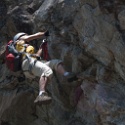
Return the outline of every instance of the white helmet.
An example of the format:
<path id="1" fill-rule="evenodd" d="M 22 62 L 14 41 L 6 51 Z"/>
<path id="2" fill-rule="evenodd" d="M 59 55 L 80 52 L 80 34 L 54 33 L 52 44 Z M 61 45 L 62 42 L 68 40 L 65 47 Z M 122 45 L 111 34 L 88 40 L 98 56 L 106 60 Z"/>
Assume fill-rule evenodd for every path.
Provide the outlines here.
<path id="1" fill-rule="evenodd" d="M 17 33 L 13 38 L 14 43 L 16 41 L 21 37 L 27 34 L 23 32 L 19 33 Z"/>

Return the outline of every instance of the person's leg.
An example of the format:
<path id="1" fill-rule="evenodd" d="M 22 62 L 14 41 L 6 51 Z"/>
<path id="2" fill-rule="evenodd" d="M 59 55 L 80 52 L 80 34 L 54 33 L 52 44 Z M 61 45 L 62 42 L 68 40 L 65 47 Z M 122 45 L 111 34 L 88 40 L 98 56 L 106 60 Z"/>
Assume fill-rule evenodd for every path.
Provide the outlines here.
<path id="1" fill-rule="evenodd" d="M 45 101 L 51 100 L 51 96 L 50 98 L 46 92 L 46 88 L 48 80 L 52 78 L 51 77 L 53 73 L 53 72 L 50 67 L 46 66 L 46 65 L 39 61 L 34 62 L 34 59 L 31 58 L 31 60 L 29 63 L 28 59 L 23 62 L 22 66 L 22 70 L 25 71 L 26 71 L 25 74 L 27 77 L 32 79 L 33 77 L 35 78 L 36 76 L 40 77 L 39 84 L 39 94 L 34 102 L 36 103 L 42 101 L 40 102 Z M 29 67 L 30 66 L 32 67 L 30 72 L 29 70 L 28 72 Z"/>
<path id="2" fill-rule="evenodd" d="M 32 68 L 32 73 L 35 74 L 35 75 L 40 77 L 39 84 L 39 94 L 34 102 L 34 103 L 38 103 L 42 102 L 40 103 L 46 102 L 50 102 L 52 99 L 48 94 L 46 91 L 46 87 L 48 83 L 48 82 L 51 78 L 53 73 L 52 69 L 43 63 L 39 61 L 37 61 Z"/>
<path id="3" fill-rule="evenodd" d="M 67 72 L 63 66 L 62 62 L 61 64 L 60 62 L 57 66 L 57 68 L 55 69 L 58 73 L 63 75 Z"/>
<path id="4" fill-rule="evenodd" d="M 65 77 L 66 77 L 68 82 L 72 82 L 78 80 L 77 76 L 73 73 L 66 71 L 64 67 L 63 68 L 63 63 L 59 63 L 57 66 L 56 71 L 61 74 Z"/>
<path id="5" fill-rule="evenodd" d="M 77 76 L 73 73 L 69 72 L 66 70 L 65 69 L 63 65 L 63 62 L 62 61 L 57 59 L 54 59 L 49 61 L 45 64 L 47 65 L 60 74 L 66 77 L 66 78 L 68 82 L 72 82 L 78 80 Z"/>
<path id="6" fill-rule="evenodd" d="M 48 94 L 46 91 L 47 81 L 48 83 L 48 78 L 45 76 L 41 76 L 39 82 L 39 94 L 35 100 L 34 103 L 38 103 L 42 102 L 40 103 L 46 102 L 50 102 L 52 99 Z"/>
<path id="7" fill-rule="evenodd" d="M 60 74 L 65 76 L 66 74 L 67 76 L 69 72 L 66 71 L 63 65 L 63 62 L 62 61 L 57 59 L 52 59 L 54 60 L 51 60 L 45 63 L 45 64 L 51 68 L 53 70 L 54 70 Z"/>
<path id="8" fill-rule="evenodd" d="M 46 92 L 47 81 L 47 77 L 43 76 L 41 76 L 39 82 L 39 95 L 42 95 L 43 92 Z"/>

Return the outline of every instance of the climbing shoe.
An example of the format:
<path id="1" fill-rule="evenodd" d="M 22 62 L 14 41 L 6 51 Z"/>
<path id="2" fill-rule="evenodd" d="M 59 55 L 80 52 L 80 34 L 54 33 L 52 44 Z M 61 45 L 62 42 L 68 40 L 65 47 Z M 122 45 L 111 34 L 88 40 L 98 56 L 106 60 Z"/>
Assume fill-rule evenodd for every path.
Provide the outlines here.
<path id="1" fill-rule="evenodd" d="M 45 92 L 43 93 L 41 94 L 43 95 L 38 95 L 34 102 L 36 104 L 49 104 L 52 100 L 52 98 L 47 94 L 49 93 Z"/>
<path id="2" fill-rule="evenodd" d="M 77 81 L 78 80 L 77 76 L 73 73 L 70 73 L 66 76 L 64 77 L 66 77 L 68 82 L 70 82 Z"/>

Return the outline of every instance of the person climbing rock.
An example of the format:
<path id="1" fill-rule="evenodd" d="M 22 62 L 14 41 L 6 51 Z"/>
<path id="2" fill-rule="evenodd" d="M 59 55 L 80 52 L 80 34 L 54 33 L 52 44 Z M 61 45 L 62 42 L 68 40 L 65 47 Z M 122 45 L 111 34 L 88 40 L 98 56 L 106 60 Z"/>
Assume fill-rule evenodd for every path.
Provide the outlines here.
<path id="1" fill-rule="evenodd" d="M 41 45 L 39 49 L 35 54 L 35 49 L 31 44 L 30 46 L 30 41 L 36 39 L 40 38 L 45 36 L 45 37 L 49 36 L 49 31 L 44 31 L 46 32 L 40 32 L 30 35 L 29 35 L 25 33 L 19 33 L 15 35 L 13 39 L 15 46 L 16 50 L 19 52 L 23 52 L 22 61 L 22 69 L 25 75 L 25 77 L 32 79 L 36 77 L 40 77 L 39 82 L 39 94 L 35 100 L 34 103 L 49 102 L 52 100 L 51 95 L 50 97 L 46 91 L 46 87 L 49 81 L 50 81 L 53 74 L 53 70 L 54 70 L 58 73 L 62 74 L 67 80 L 68 82 L 72 82 L 78 79 L 76 75 L 70 72 L 66 71 L 64 67 L 63 68 L 63 64 L 62 60 L 54 59 L 48 61 L 40 60 L 39 60 L 42 53 L 42 50 Z"/>

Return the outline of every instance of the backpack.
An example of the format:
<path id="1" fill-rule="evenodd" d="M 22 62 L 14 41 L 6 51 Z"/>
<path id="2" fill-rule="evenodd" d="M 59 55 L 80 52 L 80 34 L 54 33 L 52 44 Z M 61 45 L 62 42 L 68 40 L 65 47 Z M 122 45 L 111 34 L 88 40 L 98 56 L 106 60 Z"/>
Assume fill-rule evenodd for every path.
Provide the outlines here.
<path id="1" fill-rule="evenodd" d="M 42 55 L 41 56 L 43 60 L 49 61 L 50 59 L 50 57 L 48 51 L 48 41 L 44 39 L 41 46 L 40 46 L 42 49 Z"/>
<path id="2" fill-rule="evenodd" d="M 10 41 L 9 41 L 6 47 L 5 54 L 5 63 L 9 70 L 14 71 L 12 72 L 16 72 L 21 70 L 22 58 L 22 54 L 17 51 L 14 46 L 14 42 L 12 40 Z"/>

